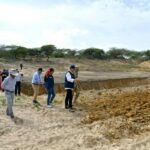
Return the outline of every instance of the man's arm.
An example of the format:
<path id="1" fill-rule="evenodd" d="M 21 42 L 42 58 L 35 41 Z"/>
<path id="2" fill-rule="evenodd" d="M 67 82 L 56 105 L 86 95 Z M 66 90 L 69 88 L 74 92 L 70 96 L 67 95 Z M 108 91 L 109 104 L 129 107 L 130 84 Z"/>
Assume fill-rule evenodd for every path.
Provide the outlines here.
<path id="1" fill-rule="evenodd" d="M 67 81 L 72 82 L 73 84 L 74 80 L 73 78 L 72 78 L 70 73 L 68 72 L 66 75 Z"/>
<path id="2" fill-rule="evenodd" d="M 5 89 L 5 87 L 8 81 L 8 78 L 5 78 L 1 85 L 2 89 Z"/>

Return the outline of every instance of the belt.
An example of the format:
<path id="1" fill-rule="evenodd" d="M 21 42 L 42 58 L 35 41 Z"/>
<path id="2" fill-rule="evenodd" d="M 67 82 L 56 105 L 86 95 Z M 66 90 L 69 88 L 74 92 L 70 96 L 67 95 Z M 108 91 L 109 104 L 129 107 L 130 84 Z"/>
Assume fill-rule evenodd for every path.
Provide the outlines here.
<path id="1" fill-rule="evenodd" d="M 12 93 L 14 93 L 14 91 L 10 91 L 5 89 L 4 91 Z"/>
<path id="2" fill-rule="evenodd" d="M 39 85 L 41 84 L 35 83 L 31 83 L 34 85 Z"/>

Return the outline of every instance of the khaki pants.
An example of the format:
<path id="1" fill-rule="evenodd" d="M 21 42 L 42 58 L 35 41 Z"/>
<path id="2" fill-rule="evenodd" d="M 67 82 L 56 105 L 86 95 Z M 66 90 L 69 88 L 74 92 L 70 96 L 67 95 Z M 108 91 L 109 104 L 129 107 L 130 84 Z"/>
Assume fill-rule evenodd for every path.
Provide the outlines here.
<path id="1" fill-rule="evenodd" d="M 37 97 L 39 93 L 39 85 L 33 84 L 32 83 L 33 92 L 34 90 L 33 100 L 37 100 Z"/>

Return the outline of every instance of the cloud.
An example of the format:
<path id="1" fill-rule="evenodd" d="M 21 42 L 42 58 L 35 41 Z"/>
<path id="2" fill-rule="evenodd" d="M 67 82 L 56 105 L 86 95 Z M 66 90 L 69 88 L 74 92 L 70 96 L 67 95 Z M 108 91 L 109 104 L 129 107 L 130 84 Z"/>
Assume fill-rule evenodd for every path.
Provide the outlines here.
<path id="1" fill-rule="evenodd" d="M 0 38 L 1 44 L 15 42 L 13 43 L 29 47 L 33 47 L 40 46 L 46 44 L 53 44 L 59 47 L 65 47 L 79 49 L 90 47 L 92 46 L 106 49 L 106 50 L 110 47 L 125 47 L 125 48 L 141 50 L 142 49 L 148 49 L 150 46 L 148 39 L 150 38 L 150 26 L 149 28 L 150 20 L 150 10 L 147 8 L 150 8 L 150 4 L 149 0 L 137 1 L 139 0 L 79 0 L 81 1 L 67 0 L 62 2 L 61 0 L 52 1 L 44 0 L 42 4 L 41 1 L 28 1 L 25 3 L 17 1 L 13 3 L 7 0 L 0 4 L 0 25 L 1 23 L 0 32 Z"/>

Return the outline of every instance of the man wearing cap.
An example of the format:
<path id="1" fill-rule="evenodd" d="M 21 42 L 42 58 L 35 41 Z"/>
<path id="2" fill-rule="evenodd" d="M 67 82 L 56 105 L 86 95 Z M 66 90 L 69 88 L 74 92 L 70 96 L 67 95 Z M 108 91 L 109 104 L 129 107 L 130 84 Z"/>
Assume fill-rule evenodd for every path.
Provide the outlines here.
<path id="1" fill-rule="evenodd" d="M 38 68 L 38 70 L 33 74 L 32 81 L 32 86 L 34 93 L 33 104 L 37 104 L 39 105 L 41 104 L 37 101 L 37 97 L 39 92 L 39 88 L 42 83 L 42 79 L 41 75 L 43 70 L 42 68 Z"/>
<path id="2" fill-rule="evenodd" d="M 69 71 L 66 72 L 65 77 L 65 81 L 64 86 L 67 93 L 66 92 L 65 104 L 65 108 L 68 109 L 70 110 L 68 111 L 73 111 L 72 108 L 72 103 L 73 95 L 74 83 L 77 82 L 78 79 L 77 78 L 75 79 L 74 73 L 75 69 L 75 65 L 71 64 L 73 65 L 70 65 L 70 67 Z"/>
<path id="3" fill-rule="evenodd" d="M 7 101 L 7 106 L 6 115 L 11 116 L 9 117 L 14 118 L 13 109 L 12 110 L 13 103 L 15 92 L 16 79 L 15 78 L 18 74 L 17 70 L 13 69 L 12 68 L 9 72 L 9 76 L 5 78 L 3 82 L 2 83 L 2 89 L 4 90 Z"/>

